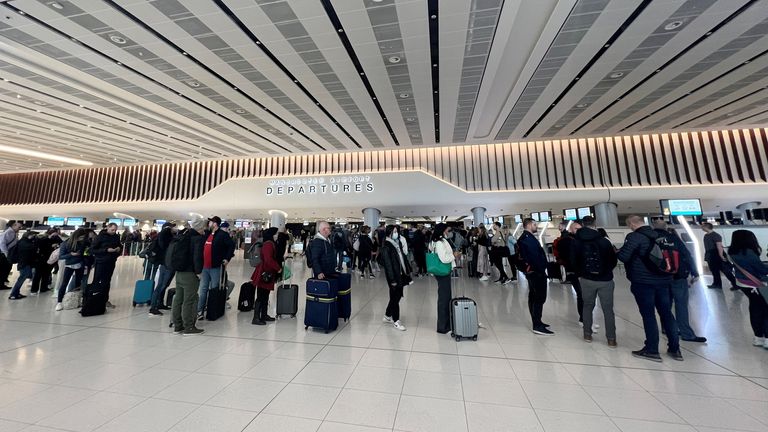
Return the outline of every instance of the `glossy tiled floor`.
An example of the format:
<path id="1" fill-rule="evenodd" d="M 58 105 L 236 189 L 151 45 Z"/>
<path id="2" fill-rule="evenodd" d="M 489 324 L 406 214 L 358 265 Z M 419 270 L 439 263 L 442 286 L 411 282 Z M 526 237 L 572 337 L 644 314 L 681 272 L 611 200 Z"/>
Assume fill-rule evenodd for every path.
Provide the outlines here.
<path id="1" fill-rule="evenodd" d="M 112 293 L 116 309 L 101 317 L 81 318 L 76 311 L 53 312 L 54 300 L 48 295 L 12 302 L 0 299 L 0 431 L 230 431 L 544 431 L 548 432 L 609 431 L 768 431 L 768 350 L 752 347 L 744 296 L 740 293 L 708 291 L 699 284 L 691 290 L 692 324 L 711 341 L 706 345 L 683 343 L 684 363 L 667 360 L 658 364 L 632 358 L 629 351 L 640 347 L 643 338 L 638 315 L 624 278 L 619 278 L 616 294 L 619 349 L 607 348 L 600 332 L 592 345 L 580 341 L 573 295 L 569 286 L 552 283 L 544 317 L 558 334 L 554 337 L 537 337 L 529 331 L 525 284 L 504 286 L 457 279 L 453 291 L 464 292 L 478 301 L 483 325 L 478 342 L 457 342 L 435 331 L 435 282 L 430 278 L 417 280 L 406 292 L 401 309 L 407 332 L 399 332 L 380 323 L 388 294 L 383 280 L 354 280 L 352 320 L 331 334 L 304 330 L 301 316 L 264 327 L 250 326 L 250 315 L 230 310 L 222 320 L 198 324 L 207 331 L 204 336 L 186 337 L 171 335 L 167 317 L 148 317 L 146 308 L 131 308 L 132 283 L 140 272 L 138 258 L 120 259 Z M 229 273 L 239 286 L 249 271 L 238 258 Z M 293 272 L 302 275 L 303 267 L 298 259 Z"/>

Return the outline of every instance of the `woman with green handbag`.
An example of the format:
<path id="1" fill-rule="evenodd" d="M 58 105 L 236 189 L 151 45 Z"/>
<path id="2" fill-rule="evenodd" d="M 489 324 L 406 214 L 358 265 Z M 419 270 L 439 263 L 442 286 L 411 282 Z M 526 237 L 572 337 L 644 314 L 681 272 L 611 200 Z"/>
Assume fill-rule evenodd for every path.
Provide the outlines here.
<path id="1" fill-rule="evenodd" d="M 453 229 L 442 222 L 435 227 L 430 245 L 430 252 L 427 256 L 427 271 L 435 276 L 438 287 L 437 316 L 437 332 L 443 334 L 451 332 L 450 311 L 450 303 L 452 295 L 451 286 L 451 272 L 455 265 L 455 257 L 461 252 L 454 252 L 447 238 L 451 236 Z"/>

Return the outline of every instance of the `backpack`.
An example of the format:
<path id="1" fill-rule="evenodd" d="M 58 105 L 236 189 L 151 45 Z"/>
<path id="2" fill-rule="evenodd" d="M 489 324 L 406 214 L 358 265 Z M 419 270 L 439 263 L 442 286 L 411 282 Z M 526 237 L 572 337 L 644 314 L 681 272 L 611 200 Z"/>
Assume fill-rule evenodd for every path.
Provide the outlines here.
<path id="1" fill-rule="evenodd" d="M 260 239 L 254 243 L 249 249 L 249 265 L 252 267 L 257 267 L 261 262 L 261 255 L 263 243 Z"/>
<path id="2" fill-rule="evenodd" d="M 191 235 L 188 228 L 184 233 L 175 237 L 170 243 L 166 251 L 165 259 L 164 261 L 167 268 L 174 271 L 186 271 L 192 264 L 192 257 L 190 253 L 191 247 Z"/>
<path id="3" fill-rule="evenodd" d="M 519 242 L 515 244 L 514 264 L 517 270 L 525 274 L 530 273 L 531 271 L 531 267 L 527 262 L 522 255 L 520 247 Z"/>
<path id="4" fill-rule="evenodd" d="M 668 235 L 659 234 L 655 237 L 641 233 L 651 241 L 651 245 L 642 257 L 644 262 L 649 269 L 658 274 L 667 275 L 676 275 L 680 268 L 680 253 L 674 240 Z"/>
<path id="5" fill-rule="evenodd" d="M 559 245 L 560 241 L 562 240 L 562 236 L 556 238 L 553 242 L 552 247 L 552 251 L 556 262 L 563 264 L 562 263 L 560 258 Z"/>
<path id="6" fill-rule="evenodd" d="M 307 244 L 307 246 L 305 252 L 306 263 L 307 267 L 311 269 L 313 265 L 311 258 L 311 250 L 312 240 L 310 240 Z"/>
<path id="7" fill-rule="evenodd" d="M 603 264 L 600 252 L 598 241 L 594 240 L 590 241 L 582 241 L 582 256 L 585 274 L 596 276 L 599 275 L 603 272 Z"/>

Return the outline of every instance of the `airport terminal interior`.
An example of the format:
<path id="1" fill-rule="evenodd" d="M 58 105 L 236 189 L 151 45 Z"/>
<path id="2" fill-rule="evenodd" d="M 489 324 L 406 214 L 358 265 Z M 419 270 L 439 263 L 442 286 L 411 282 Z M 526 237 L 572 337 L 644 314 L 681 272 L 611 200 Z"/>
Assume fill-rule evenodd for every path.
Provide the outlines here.
<path id="1" fill-rule="evenodd" d="M 768 0 L 0 0 L 0 373 L 0 432 L 278 432 L 453 432 L 730 432 L 768 429 Z"/>

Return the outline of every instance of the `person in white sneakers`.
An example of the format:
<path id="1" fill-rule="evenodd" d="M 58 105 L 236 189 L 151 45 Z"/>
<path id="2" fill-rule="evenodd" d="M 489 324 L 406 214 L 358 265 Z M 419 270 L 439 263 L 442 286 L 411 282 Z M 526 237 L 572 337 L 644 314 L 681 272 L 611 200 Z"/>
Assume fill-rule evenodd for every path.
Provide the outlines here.
<path id="1" fill-rule="evenodd" d="M 403 254 L 399 242 L 400 237 L 399 230 L 395 225 L 388 225 L 385 230 L 386 236 L 384 243 L 380 249 L 378 259 L 383 268 L 389 289 L 390 296 L 383 321 L 388 323 L 392 323 L 395 329 L 402 331 L 407 330 L 400 321 L 400 309 L 399 304 L 400 300 L 403 296 L 403 288 L 407 279 L 406 278 L 407 273 L 405 261 L 407 259 Z"/>
<path id="2" fill-rule="evenodd" d="M 728 251 L 735 268 L 735 274 L 736 286 L 748 297 L 750 322 L 754 334 L 753 345 L 768 349 L 768 303 L 761 293 L 763 281 L 768 274 L 768 266 L 762 263 L 760 258 L 761 250 L 754 232 L 746 230 L 737 230 L 732 233 L 731 244 Z"/>

